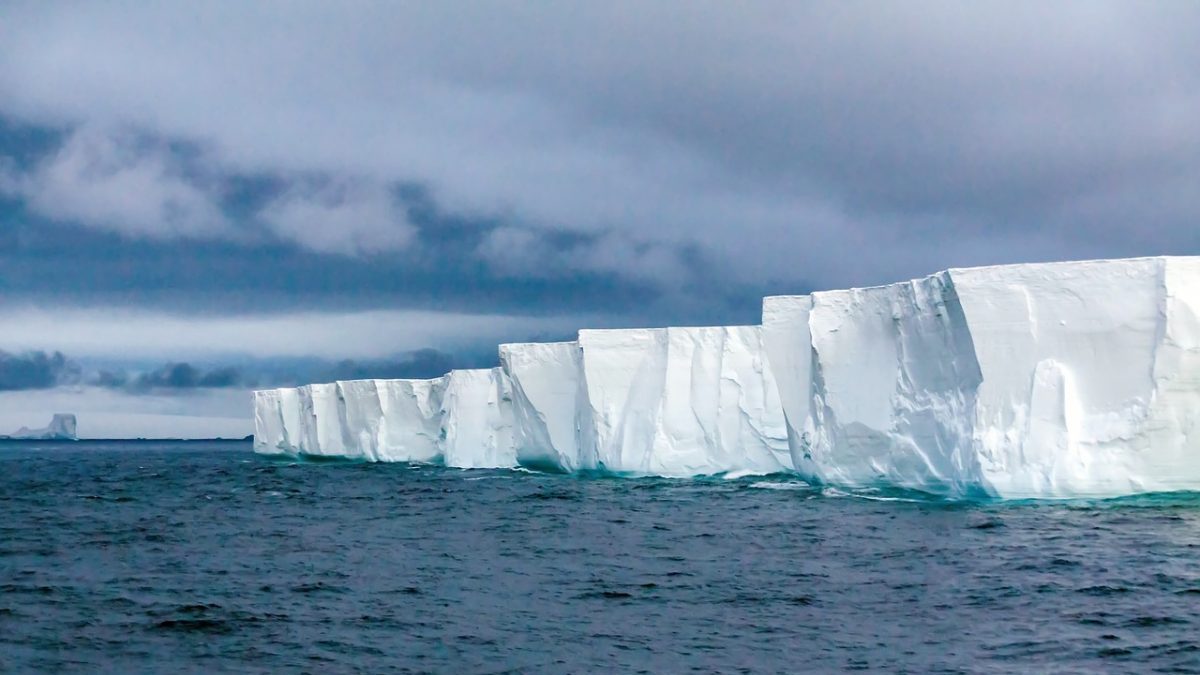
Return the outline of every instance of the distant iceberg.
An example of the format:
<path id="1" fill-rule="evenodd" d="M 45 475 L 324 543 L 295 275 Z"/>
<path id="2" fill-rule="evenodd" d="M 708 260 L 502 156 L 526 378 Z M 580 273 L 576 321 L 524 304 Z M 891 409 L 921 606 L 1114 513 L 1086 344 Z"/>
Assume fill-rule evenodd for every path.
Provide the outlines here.
<path id="1" fill-rule="evenodd" d="M 0 435 L 0 438 L 9 439 L 34 440 L 77 440 L 77 420 L 74 414 L 66 413 L 62 414 L 54 414 L 50 423 L 47 427 L 35 429 L 22 427 L 11 435 Z"/>
<path id="2" fill-rule="evenodd" d="M 568 472 L 594 470 L 623 474 L 677 476 L 789 472 L 815 484 L 906 487 L 955 496 L 982 495 L 1001 498 L 1106 497 L 1146 492 L 1200 489 L 1200 257 L 1162 257 L 954 269 L 895 285 L 764 298 L 762 326 L 581 331 L 574 342 L 501 345 L 499 369 L 452 372 L 440 379 L 355 381 L 255 392 L 256 452 L 441 463 L 459 468 L 527 466 Z"/>

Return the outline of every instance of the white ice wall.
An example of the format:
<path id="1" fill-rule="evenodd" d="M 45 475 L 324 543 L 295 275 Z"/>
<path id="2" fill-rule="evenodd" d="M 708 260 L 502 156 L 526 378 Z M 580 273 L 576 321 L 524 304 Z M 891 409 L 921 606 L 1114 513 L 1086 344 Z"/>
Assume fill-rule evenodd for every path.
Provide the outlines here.
<path id="1" fill-rule="evenodd" d="M 374 380 L 379 401 L 380 415 L 376 460 L 388 461 L 437 462 L 442 460 L 443 453 L 441 436 L 443 400 L 446 377 L 433 379 L 415 380 Z"/>
<path id="2" fill-rule="evenodd" d="M 448 373 L 443 402 L 442 426 L 444 441 L 443 455 L 446 466 L 465 468 L 513 467 L 517 465 L 516 455 L 512 440 L 512 403 L 508 379 L 500 368 L 491 369 L 455 370 Z"/>
<path id="3" fill-rule="evenodd" d="M 267 454 L 288 454 L 358 458 L 374 461 L 407 461 L 428 462 L 439 461 L 442 456 L 442 395 L 445 377 L 432 380 L 358 380 L 261 391 L 255 392 L 255 451 Z"/>
<path id="4" fill-rule="evenodd" d="M 287 452 L 290 446 L 286 438 L 282 420 L 280 402 L 280 390 L 276 389 L 255 391 L 253 396 L 255 429 L 254 434 L 254 451 L 263 454 L 282 454 Z"/>
<path id="5" fill-rule="evenodd" d="M 974 338 L 982 375 L 976 419 L 976 443 L 985 479 L 1004 496 L 1109 495 L 1200 487 L 1200 406 L 1196 406 L 1198 365 L 1196 318 L 1200 303 L 1200 267 L 1198 259 L 1149 258 L 951 270 Z"/>
<path id="6" fill-rule="evenodd" d="M 589 414 L 581 415 L 581 455 L 595 458 L 596 466 L 608 471 L 671 476 L 687 476 L 731 472 L 769 473 L 791 468 L 784 421 L 775 382 L 764 362 L 760 327 L 715 327 L 624 330 L 584 330 L 579 335 Z"/>
<path id="7" fill-rule="evenodd" d="M 793 470 L 815 481 L 849 485 L 884 484 L 959 494 L 985 493 L 1006 497 L 1110 496 L 1149 491 L 1200 489 L 1200 258 L 1151 258 L 957 269 L 889 286 L 764 298 L 763 326 L 581 331 L 578 342 L 502 345 L 501 368 L 453 372 L 436 380 L 363 380 L 262 391 L 255 394 L 255 451 L 443 463 L 463 467 L 510 467 L 518 464 L 569 471 L 588 469 L 673 476 Z"/>
<path id="8" fill-rule="evenodd" d="M 1007 497 L 1100 496 L 1200 487 L 1200 411 L 1197 382 L 1200 377 L 1196 323 L 1200 269 L 1197 259 L 1147 259 L 955 269 L 916 281 L 874 288 L 765 299 L 764 328 L 769 356 L 781 379 L 781 392 L 798 469 L 818 480 L 847 484 L 883 483 L 964 494 L 976 490 Z"/>
<path id="9" fill-rule="evenodd" d="M 579 438 L 580 416 L 587 413 L 586 398 L 582 368 L 582 353 L 577 342 L 521 343 L 499 345 L 500 363 L 511 384 L 512 398 L 513 442 L 518 463 L 524 466 L 568 472 L 596 466 L 593 458 L 581 457 Z"/>

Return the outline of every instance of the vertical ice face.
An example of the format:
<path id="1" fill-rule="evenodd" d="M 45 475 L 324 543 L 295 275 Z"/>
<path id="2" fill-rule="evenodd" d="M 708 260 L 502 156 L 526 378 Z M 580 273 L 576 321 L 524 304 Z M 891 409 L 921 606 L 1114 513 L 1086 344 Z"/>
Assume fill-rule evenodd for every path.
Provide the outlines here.
<path id="1" fill-rule="evenodd" d="M 352 458 L 362 458 L 361 449 L 355 444 L 355 440 L 347 434 L 345 402 L 338 383 L 307 384 L 301 388 L 301 399 L 304 403 L 304 423 L 307 427 L 300 452 L 308 455 Z"/>
<path id="2" fill-rule="evenodd" d="M 760 327 L 715 327 L 624 330 L 584 330 L 579 337 L 589 414 L 581 415 L 581 454 L 594 458 L 597 466 L 609 471 L 674 476 L 684 476 L 731 472 L 770 473 L 792 467 L 786 444 L 786 429 L 775 382 L 763 359 Z"/>
<path id="3" fill-rule="evenodd" d="M 1200 419 L 1195 383 L 1198 377 L 1196 315 L 1200 274 L 1196 259 L 1152 258 L 1144 259 L 1025 265 L 951 270 L 975 344 L 982 375 L 975 425 L 975 440 L 985 480 L 1003 496 L 1110 495 L 1194 487 L 1200 464 L 1200 438 L 1194 430 Z"/>
<path id="4" fill-rule="evenodd" d="M 788 420 L 790 446 L 799 470 L 820 480 L 849 484 L 882 483 L 962 493 L 979 490 L 1005 497 L 1105 496 L 1196 487 L 1200 469 L 1200 332 L 1196 315 L 1200 301 L 1200 263 L 1195 259 L 1160 258 L 956 269 L 916 281 L 875 288 L 764 299 L 764 335 Z"/>
<path id="5" fill-rule="evenodd" d="M 255 426 L 253 447 L 255 452 L 263 454 L 284 454 L 290 451 L 285 439 L 281 415 L 280 398 L 278 389 L 255 391 L 253 396 L 254 406 L 254 420 Z"/>
<path id="6" fill-rule="evenodd" d="M 380 433 L 383 417 L 382 408 L 375 380 L 354 380 L 352 381 L 337 381 L 336 387 L 343 409 L 343 437 L 348 451 L 369 461 L 380 461 Z"/>
<path id="7" fill-rule="evenodd" d="M 811 409 L 814 431 L 809 452 L 822 480 L 851 485 L 884 482 L 894 485 L 964 493 L 978 483 L 978 468 L 970 449 L 971 423 L 980 376 L 969 334 L 952 284 L 946 275 L 937 275 L 921 280 L 873 288 L 813 293 L 809 324 L 811 339 Z"/>
<path id="8" fill-rule="evenodd" d="M 788 443 L 792 464 L 798 472 L 811 478 L 820 479 L 820 472 L 813 459 L 811 450 L 814 432 L 811 415 L 813 388 L 812 365 L 812 339 L 809 327 L 809 319 L 813 304 L 811 296 L 777 296 L 764 298 L 762 328 L 764 352 L 777 385 L 781 405 L 785 418 Z"/>
<path id="9" fill-rule="evenodd" d="M 447 375 L 443 402 L 442 429 L 444 462 L 448 466 L 463 468 L 495 468 L 517 466 L 517 460 L 512 437 L 512 402 L 508 379 L 499 367 L 490 369 L 454 370 Z"/>
<path id="10" fill-rule="evenodd" d="M 373 380 L 379 399 L 381 420 L 379 426 L 376 460 L 383 461 L 436 462 L 442 460 L 442 408 L 446 377 L 427 380 Z"/>
<path id="11" fill-rule="evenodd" d="M 581 352 L 577 342 L 557 343 L 524 343 L 499 345 L 501 366 L 511 385 L 512 399 L 513 440 L 517 462 L 523 466 L 569 472 L 595 464 L 580 456 L 579 416 L 586 413 L 586 405 L 579 405 L 586 393 L 583 386 Z"/>

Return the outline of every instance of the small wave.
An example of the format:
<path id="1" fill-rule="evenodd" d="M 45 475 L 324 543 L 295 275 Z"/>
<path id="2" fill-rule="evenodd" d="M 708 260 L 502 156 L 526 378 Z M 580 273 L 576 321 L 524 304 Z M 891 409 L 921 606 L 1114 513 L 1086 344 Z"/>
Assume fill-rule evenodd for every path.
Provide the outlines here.
<path id="1" fill-rule="evenodd" d="M 748 469 L 740 470 L 726 472 L 722 477 L 727 480 L 735 480 L 748 477 L 763 475 L 763 473 L 759 471 Z"/>
<path id="2" fill-rule="evenodd" d="M 601 591 L 590 591 L 574 596 L 578 599 L 592 599 L 621 600 L 632 599 L 634 596 L 628 592 L 607 590 Z"/>
<path id="3" fill-rule="evenodd" d="M 160 621 L 153 627 L 158 630 L 186 632 L 196 632 L 222 634 L 232 632 L 233 628 L 226 621 L 219 619 L 197 618 L 193 619 L 169 619 Z"/>
<path id="4" fill-rule="evenodd" d="M 787 491 L 802 490 L 810 490 L 814 486 L 802 481 L 790 481 L 782 482 L 760 481 L 748 485 L 749 488 L 754 489 L 781 490 Z"/>

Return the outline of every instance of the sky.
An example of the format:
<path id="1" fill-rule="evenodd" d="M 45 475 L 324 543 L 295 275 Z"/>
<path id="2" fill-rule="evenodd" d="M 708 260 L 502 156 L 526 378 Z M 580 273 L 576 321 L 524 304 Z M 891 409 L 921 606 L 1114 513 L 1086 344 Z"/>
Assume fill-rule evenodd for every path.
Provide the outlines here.
<path id="1" fill-rule="evenodd" d="M 761 296 L 892 282 L 966 265 L 1200 252 L 1200 4 L 1189 2 L 656 2 L 311 2 L 9 2 L 0 3 L 0 431 L 45 424 L 53 412 L 78 412 L 80 436 L 241 436 L 251 433 L 250 389 L 351 377 L 432 377 L 449 368 L 491 366 L 499 342 L 569 339 L 578 328 L 757 323 Z"/>

